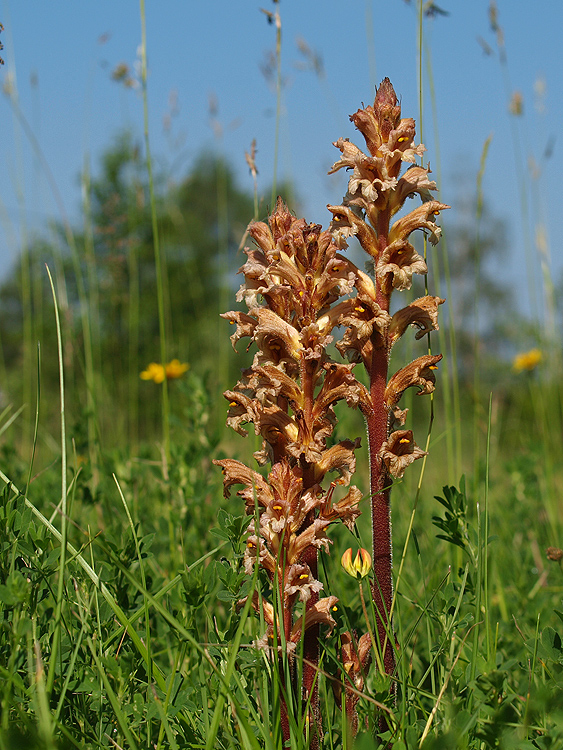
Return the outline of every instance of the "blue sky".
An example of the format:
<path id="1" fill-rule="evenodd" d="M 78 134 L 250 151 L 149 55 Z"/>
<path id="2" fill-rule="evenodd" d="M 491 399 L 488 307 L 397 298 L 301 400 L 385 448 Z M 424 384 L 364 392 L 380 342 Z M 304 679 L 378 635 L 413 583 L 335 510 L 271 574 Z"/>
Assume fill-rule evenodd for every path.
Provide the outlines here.
<path id="1" fill-rule="evenodd" d="M 556 180 L 562 168 L 563 76 L 560 31 L 563 26 L 563 3 L 546 0 L 496 0 L 507 53 L 507 67 L 500 64 L 495 37 L 488 22 L 488 0 L 441 0 L 437 4 L 450 14 L 424 20 L 424 71 L 431 67 L 437 115 L 434 123 L 428 74 L 424 76 L 422 137 L 435 178 L 441 177 L 441 198 L 454 206 L 449 220 L 456 221 L 456 207 L 474 188 L 484 142 L 492 135 L 483 182 L 484 197 L 495 215 L 507 220 L 511 245 L 504 271 L 526 297 L 524 256 L 527 242 L 534 267 L 540 268 L 534 241 L 537 225 L 544 227 L 556 278 L 563 268 L 555 220 L 559 212 Z M 253 190 L 243 154 L 257 138 L 260 189 L 265 191 L 272 178 L 276 99 L 260 68 L 275 43 L 275 31 L 259 8 L 275 10 L 272 0 L 146 0 L 151 147 L 156 160 L 179 180 L 202 149 L 220 149 L 235 167 L 241 186 Z M 4 67 L 0 69 L 0 84 L 13 86 L 72 220 L 80 221 L 80 172 L 87 157 L 95 171 L 102 153 L 120 131 L 129 126 L 141 137 L 143 110 L 140 93 L 111 81 L 111 73 L 120 62 L 134 66 L 141 37 L 139 4 L 133 0 L 0 0 Z M 416 3 L 396 0 L 281 0 L 283 74 L 285 79 L 280 139 L 280 174 L 295 181 L 307 220 L 328 224 L 327 204 L 341 201 L 345 176 L 325 174 L 340 153 L 330 144 L 342 135 L 362 145 L 348 118 L 362 103 L 372 103 L 375 84 L 389 75 L 402 101 L 403 115 L 419 119 Z M 5 93 L 0 98 L 0 277 L 17 251 L 23 228 L 38 230 L 59 213 L 45 175 Z M 297 42 L 300 37 L 323 60 L 323 78 L 304 64 Z M 515 90 L 523 94 L 523 116 L 516 118 L 508 113 L 508 99 Z M 210 124 L 209 97 L 215 99 L 221 135 Z M 163 124 L 174 99 L 178 104 L 168 132 Z M 538 168 L 533 179 L 527 165 L 533 160 Z M 493 53 L 487 56 L 479 39 L 489 45 Z M 523 205 L 520 188 L 524 183 L 527 199 Z"/>

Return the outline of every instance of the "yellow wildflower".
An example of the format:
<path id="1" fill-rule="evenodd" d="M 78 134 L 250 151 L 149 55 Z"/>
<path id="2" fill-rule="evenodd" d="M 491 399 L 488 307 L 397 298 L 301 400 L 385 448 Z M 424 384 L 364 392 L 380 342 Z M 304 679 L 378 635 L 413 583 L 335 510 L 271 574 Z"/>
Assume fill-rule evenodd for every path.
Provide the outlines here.
<path id="1" fill-rule="evenodd" d="M 146 369 L 140 373 L 140 377 L 144 380 L 151 380 L 159 384 L 163 382 L 165 377 L 165 369 L 163 365 L 153 362 L 151 362 Z"/>
<path id="2" fill-rule="evenodd" d="M 529 371 L 535 369 L 540 362 L 542 361 L 543 357 L 542 351 L 536 348 L 530 349 L 530 351 L 518 354 L 513 361 L 513 370 L 517 373 L 527 370 Z"/>
<path id="3" fill-rule="evenodd" d="M 176 379 L 181 377 L 191 366 L 187 363 L 182 363 L 177 359 L 172 359 L 165 367 L 165 372 L 167 379 Z"/>
<path id="4" fill-rule="evenodd" d="M 166 376 L 167 380 L 180 378 L 191 366 L 187 363 L 181 363 L 178 359 L 174 359 L 165 365 L 153 362 L 148 365 L 147 369 L 141 372 L 140 375 L 141 379 L 146 380 L 151 380 L 158 384 L 162 383 Z"/>

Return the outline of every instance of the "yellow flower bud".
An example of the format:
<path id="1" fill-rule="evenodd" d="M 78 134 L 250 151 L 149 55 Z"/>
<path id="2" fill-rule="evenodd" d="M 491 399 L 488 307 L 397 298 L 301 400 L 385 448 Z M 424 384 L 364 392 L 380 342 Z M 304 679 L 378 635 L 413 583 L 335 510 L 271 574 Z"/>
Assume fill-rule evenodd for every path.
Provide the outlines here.
<path id="1" fill-rule="evenodd" d="M 346 572 L 354 578 L 361 579 L 367 576 L 371 568 L 372 562 L 371 557 L 366 549 L 360 548 L 358 551 L 353 562 L 352 559 L 352 549 L 348 548 L 342 556 L 341 561 L 342 566 Z"/>

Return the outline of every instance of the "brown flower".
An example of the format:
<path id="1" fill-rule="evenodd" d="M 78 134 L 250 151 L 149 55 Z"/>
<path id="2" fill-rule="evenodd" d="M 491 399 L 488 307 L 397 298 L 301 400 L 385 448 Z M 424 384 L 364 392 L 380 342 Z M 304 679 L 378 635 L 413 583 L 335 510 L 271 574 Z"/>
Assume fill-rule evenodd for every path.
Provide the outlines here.
<path id="1" fill-rule="evenodd" d="M 381 282 L 382 291 L 389 297 L 394 287 L 399 291 L 409 290 L 411 286 L 413 273 L 426 274 L 428 270 L 424 260 L 407 240 L 400 239 L 394 241 L 386 247 L 379 257 L 376 266 L 376 273 Z"/>
<path id="2" fill-rule="evenodd" d="M 296 564 L 290 567 L 287 576 L 284 589 L 284 596 L 287 597 L 286 606 L 292 607 L 297 597 L 303 602 L 307 602 L 310 598 L 312 593 L 317 593 L 323 588 L 323 584 L 314 578 L 308 565 Z"/>
<path id="3" fill-rule="evenodd" d="M 435 182 L 428 179 L 428 175 L 431 170 L 420 166 L 412 166 L 399 178 L 396 188 L 390 197 L 389 206 L 392 216 L 402 207 L 407 197 L 418 193 L 424 203 L 432 199 L 431 191 L 435 191 L 437 187 Z"/>
<path id="4" fill-rule="evenodd" d="M 363 386 L 357 381 L 352 371 L 353 365 L 330 362 L 324 366 L 325 371 L 323 383 L 318 393 L 315 398 L 313 409 L 313 418 L 319 417 L 325 413 L 329 407 L 341 400 L 345 400 L 349 407 L 357 407 L 362 395 L 362 390 Z"/>
<path id="5" fill-rule="evenodd" d="M 254 534 L 248 535 L 244 557 L 244 565 L 245 571 L 248 575 L 252 575 L 255 570 L 257 558 L 258 556 L 260 566 L 266 570 L 272 579 L 275 575 L 280 573 L 280 569 L 275 557 L 269 549 L 264 540 Z M 254 529 L 254 521 L 249 525 L 249 530 Z"/>
<path id="6" fill-rule="evenodd" d="M 387 143 L 383 143 L 379 149 L 385 160 L 388 173 L 397 178 L 403 162 L 415 163 L 416 156 L 422 156 L 426 150 L 425 146 L 420 143 L 417 147 L 414 143 L 415 129 L 415 123 L 413 118 L 401 119 L 396 129 L 390 131 Z"/>
<path id="7" fill-rule="evenodd" d="M 418 328 L 415 338 L 419 339 L 432 330 L 438 330 L 438 325 L 437 321 L 438 313 L 438 306 L 446 301 L 440 297 L 426 296 L 417 299 L 409 305 L 396 312 L 392 317 L 389 329 L 389 343 L 392 345 L 401 337 L 409 325 Z"/>
<path id="8" fill-rule="evenodd" d="M 359 110 L 350 118 L 364 137 L 370 153 L 375 154 L 383 143 L 387 142 L 391 132 L 400 124 L 401 108 L 390 80 L 386 77 L 377 89 L 373 107 L 369 106 Z"/>
<path id="9" fill-rule="evenodd" d="M 389 429 L 391 430 L 397 427 L 404 426 L 408 412 L 408 409 L 401 410 L 397 405 L 393 406 L 389 415 L 388 422 Z"/>
<path id="10" fill-rule="evenodd" d="M 342 168 L 352 169 L 352 174 L 349 179 L 348 192 L 345 201 L 346 205 L 352 205 L 364 210 L 369 210 L 370 206 L 382 204 L 388 191 L 395 187 L 397 181 L 395 177 L 389 177 L 386 173 L 384 160 L 379 156 L 368 156 L 346 138 L 340 138 L 333 144 L 342 152 L 343 158 L 334 163 L 328 174 L 332 174 Z"/>
<path id="11" fill-rule="evenodd" d="M 421 143 L 417 148 L 414 144 L 415 124 L 412 118 L 401 119 L 401 108 L 393 87 L 389 79 L 385 78 L 377 90 L 373 107 L 369 106 L 359 110 L 350 118 L 364 137 L 369 151 L 373 155 L 384 156 L 387 170 L 391 176 L 396 177 L 400 169 L 401 161 L 414 162 L 415 156 L 424 154 L 425 148 Z"/>
<path id="12" fill-rule="evenodd" d="M 437 364 L 442 358 L 442 354 L 436 355 L 425 355 L 418 358 L 394 374 L 388 382 L 385 391 L 385 403 L 389 410 L 397 404 L 405 390 L 409 387 L 417 387 L 419 390 L 418 395 L 430 394 L 434 390 L 435 384 L 435 377 L 434 372 L 437 368 Z"/>
<path id="13" fill-rule="evenodd" d="M 291 564 L 299 562 L 304 551 L 310 546 L 329 551 L 329 546 L 332 542 L 325 533 L 326 528 L 330 525 L 331 521 L 323 519 L 315 519 L 304 531 L 297 535 L 292 535 L 287 548 L 287 562 Z"/>
<path id="14" fill-rule="evenodd" d="M 278 366 L 267 363 L 263 365 L 255 365 L 243 372 L 243 376 L 237 385 L 237 389 L 253 394 L 261 404 L 266 405 L 276 403 L 276 399 L 280 396 L 287 400 L 294 411 L 302 406 L 303 394 L 297 382 Z"/>
<path id="15" fill-rule="evenodd" d="M 389 233 L 389 240 L 390 244 L 398 240 L 406 240 L 412 232 L 418 229 L 426 229 L 429 233 L 429 239 L 432 244 L 437 244 L 441 234 L 441 228 L 434 222 L 433 217 L 438 216 L 441 211 L 451 207 L 434 200 L 431 200 L 424 203 L 398 220 L 393 224 Z"/>
<path id="16" fill-rule="evenodd" d="M 297 532 L 302 525 L 309 510 L 315 506 L 316 492 L 316 486 L 303 491 L 303 483 L 302 470 L 297 466 L 291 467 L 287 459 L 283 459 L 274 465 L 268 477 L 268 481 L 273 493 L 273 498 L 264 515 L 265 520 L 270 514 L 277 518 L 284 516 L 290 532 Z"/>
<path id="17" fill-rule="evenodd" d="M 232 459 L 224 459 L 220 460 L 213 460 L 214 464 L 221 467 L 224 477 L 223 483 L 224 487 L 224 495 L 227 499 L 230 495 L 231 486 L 241 484 L 244 488 L 236 494 L 245 500 L 246 509 L 248 513 L 254 513 L 254 505 L 255 501 L 261 506 L 266 507 L 274 498 L 269 485 L 263 477 L 257 472 L 252 470 L 240 462 Z"/>
<path id="18" fill-rule="evenodd" d="M 258 323 L 254 332 L 254 338 L 258 347 L 257 361 L 266 361 L 278 364 L 282 360 L 290 358 L 297 360 L 303 348 L 299 332 L 292 326 L 271 310 L 267 308 L 254 308 L 249 312 L 258 318 Z"/>
<path id="19" fill-rule="evenodd" d="M 308 609 L 305 614 L 304 623 L 302 616 L 297 620 L 292 629 L 290 641 L 295 645 L 300 641 L 302 630 L 306 630 L 316 625 L 323 624 L 328 625 L 331 630 L 336 624 L 336 623 L 330 612 L 337 611 L 337 606 L 338 598 L 334 596 L 330 596 L 321 599 Z"/>
<path id="20" fill-rule="evenodd" d="M 341 478 L 334 483 L 348 485 L 355 470 L 356 462 L 354 451 L 360 446 L 360 438 L 356 438 L 356 441 L 345 440 L 338 443 L 325 450 L 319 460 L 314 467 L 314 474 L 316 481 L 320 482 L 327 472 L 334 471 L 338 471 Z"/>
<path id="21" fill-rule="evenodd" d="M 233 325 L 237 325 L 235 333 L 231 335 L 230 339 L 234 350 L 236 351 L 236 344 L 239 339 L 245 337 L 253 338 L 255 329 L 258 321 L 253 317 L 242 312 L 233 311 L 231 312 L 224 313 L 220 316 L 226 319 Z"/>
<path id="22" fill-rule="evenodd" d="M 393 477 L 397 479 L 402 477 L 407 466 L 417 459 L 428 454 L 418 447 L 413 439 L 413 434 L 411 430 L 397 430 L 391 434 L 387 441 L 382 446 L 379 454 L 389 473 Z"/>
<path id="23" fill-rule="evenodd" d="M 340 520 L 349 529 L 353 531 L 357 518 L 362 514 L 358 506 L 362 496 L 361 492 L 357 487 L 352 486 L 343 498 L 336 503 L 331 503 L 332 496 L 331 492 L 327 493 L 326 504 L 321 507 L 320 512 L 321 517 L 327 520 Z"/>
<path id="24" fill-rule="evenodd" d="M 359 641 L 352 637 L 349 631 L 345 631 L 341 635 L 342 661 L 345 670 L 350 680 L 356 689 L 361 691 L 364 686 L 365 676 L 371 657 L 371 650 L 372 646 L 371 639 L 368 633 L 361 636 Z"/>
<path id="25" fill-rule="evenodd" d="M 341 634 L 341 659 L 344 670 L 343 677 L 347 716 L 350 723 L 350 727 L 353 737 L 358 733 L 358 717 L 356 707 L 360 697 L 356 691 L 363 691 L 365 680 L 371 659 L 371 652 L 372 644 L 370 635 L 366 633 L 358 640 L 354 632 L 353 636 L 348 630 Z M 337 703 L 341 702 L 342 685 L 333 681 L 333 687 Z"/>
<path id="26" fill-rule="evenodd" d="M 362 361 L 369 372 L 373 348 L 373 339 L 372 335 L 375 329 L 385 338 L 391 317 L 371 296 L 359 291 L 356 297 L 341 304 L 341 312 L 338 318 L 339 324 L 347 327 L 343 337 L 336 345 L 339 352 L 352 362 Z M 366 284 L 362 282 L 362 287 L 365 288 Z"/>
<path id="27" fill-rule="evenodd" d="M 371 227 L 349 207 L 344 205 L 336 206 L 327 205 L 327 208 L 333 215 L 331 226 L 331 230 L 334 236 L 340 238 L 339 247 L 346 246 L 343 241 L 349 237 L 354 236 L 356 237 L 366 252 L 375 258 L 378 254 L 379 248 L 376 234 L 373 228 Z"/>
<path id="28" fill-rule="evenodd" d="M 229 410 L 227 418 L 227 424 L 239 434 L 245 436 L 249 433 L 242 427 L 242 425 L 250 422 L 254 422 L 258 415 L 256 409 L 259 405 L 249 396 L 240 389 L 238 387 L 236 391 L 227 391 L 223 394 L 229 404 Z"/>
<path id="29" fill-rule="evenodd" d="M 267 290 L 267 283 L 264 278 L 264 274 L 267 268 L 268 260 L 266 255 L 261 249 L 250 249 L 246 248 L 244 251 L 248 258 L 247 262 L 239 268 L 238 273 L 243 273 L 245 277 L 245 281 L 239 289 L 236 295 L 237 302 L 244 301 L 249 309 L 257 306 L 259 297 Z"/>

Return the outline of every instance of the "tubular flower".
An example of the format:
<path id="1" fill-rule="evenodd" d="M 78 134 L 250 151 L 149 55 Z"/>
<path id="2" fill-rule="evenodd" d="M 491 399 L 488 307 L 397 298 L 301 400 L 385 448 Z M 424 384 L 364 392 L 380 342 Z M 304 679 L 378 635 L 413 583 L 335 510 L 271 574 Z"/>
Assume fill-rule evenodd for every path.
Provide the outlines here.
<path id="1" fill-rule="evenodd" d="M 379 257 L 376 272 L 377 276 L 380 281 L 382 290 L 386 296 L 390 297 L 392 290 L 404 291 L 411 288 L 413 273 L 426 274 L 428 269 L 424 260 L 416 251 L 410 243 L 403 239 L 399 239 L 387 245 Z"/>
<path id="2" fill-rule="evenodd" d="M 356 236 L 365 250 L 375 258 L 379 251 L 376 232 L 368 225 L 355 213 L 353 209 L 345 205 L 339 206 L 332 206 L 328 205 L 327 208 L 333 215 L 331 229 L 335 238 L 338 238 L 339 243 L 339 247 L 346 247 L 346 239 L 352 236 Z"/>
<path id="3" fill-rule="evenodd" d="M 394 374 L 389 381 L 385 390 L 385 405 L 390 408 L 396 405 L 404 392 L 409 387 L 415 387 L 419 388 L 418 395 L 428 394 L 434 391 L 435 385 L 435 376 L 434 371 L 438 369 L 437 364 L 442 358 L 441 354 L 437 355 L 425 355 L 415 360 Z"/>
<path id="4" fill-rule="evenodd" d="M 441 228 L 434 222 L 433 217 L 438 216 L 441 211 L 450 207 L 435 200 L 431 200 L 424 203 L 394 223 L 388 235 L 390 243 L 397 241 L 404 241 L 414 231 L 418 229 L 426 229 L 429 233 L 429 238 L 432 244 L 437 244 L 441 235 Z"/>
<path id="5" fill-rule="evenodd" d="M 418 447 L 414 441 L 412 431 L 408 430 L 399 430 L 392 433 L 389 438 L 382 446 L 380 452 L 380 456 L 388 471 L 391 476 L 396 479 L 402 478 L 405 468 L 417 459 L 428 454 Z"/>
<path id="6" fill-rule="evenodd" d="M 341 323 L 347 327 L 343 337 L 336 345 L 337 349 L 352 362 L 362 361 L 369 371 L 373 348 L 373 331 L 385 335 L 392 317 L 369 295 L 358 290 L 356 297 L 346 303 L 340 319 Z"/>
<path id="7" fill-rule="evenodd" d="M 307 630 L 321 624 L 326 624 L 331 630 L 336 624 L 331 612 L 337 612 L 337 606 L 338 599 L 334 596 L 329 596 L 319 600 L 306 610 L 305 616 L 300 617 L 293 626 L 291 633 L 291 643 L 297 644 L 301 638 L 302 630 Z"/>
<path id="8" fill-rule="evenodd" d="M 438 297 L 426 296 L 416 300 L 409 305 L 395 313 L 392 317 L 389 332 L 389 338 L 392 344 L 401 337 L 409 325 L 418 328 L 415 338 L 419 339 L 431 331 L 440 329 L 437 323 L 438 311 L 438 306 L 446 301 Z"/>
<path id="9" fill-rule="evenodd" d="M 358 639 L 356 633 L 345 632 L 341 633 L 341 656 L 343 668 L 342 678 L 344 685 L 346 712 L 353 735 L 358 733 L 358 717 L 356 707 L 360 697 L 359 693 L 363 691 L 365 684 L 365 680 L 371 660 L 372 641 L 370 636 L 367 632 Z M 341 704 L 342 696 L 342 687 L 340 683 L 334 681 L 333 686 L 337 703 Z"/>
<path id="10" fill-rule="evenodd" d="M 392 215 L 402 208 L 406 198 L 418 193 L 423 201 L 429 201 L 432 199 L 431 192 L 437 189 L 436 183 L 427 179 L 431 169 L 418 166 L 411 166 L 398 181 L 396 190 L 394 191 L 389 203 Z"/>

